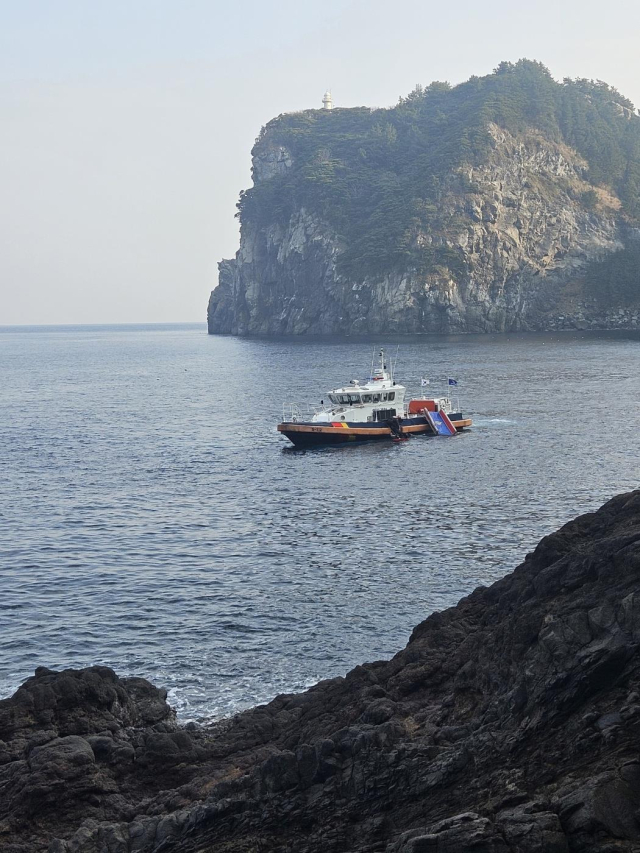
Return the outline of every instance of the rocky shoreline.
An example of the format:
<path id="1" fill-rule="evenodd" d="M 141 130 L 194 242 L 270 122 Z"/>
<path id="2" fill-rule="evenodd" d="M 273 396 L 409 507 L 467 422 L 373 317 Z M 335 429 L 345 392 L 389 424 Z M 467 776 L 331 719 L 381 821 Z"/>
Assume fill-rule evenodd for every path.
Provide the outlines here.
<path id="1" fill-rule="evenodd" d="M 407 646 L 391 660 L 363 664 L 344 677 L 324 681 L 305 693 L 285 696 L 209 727 L 179 726 L 162 690 L 139 678 L 120 678 L 106 667 L 54 672 L 40 668 L 11 698 L 0 701 L 0 849 L 8 853 L 148 853 L 159 851 L 247 853 L 251 851 L 433 853 L 540 853 L 640 851 L 640 490 L 613 498 L 597 512 L 581 516 L 544 539 L 511 575 L 462 599 L 457 606 L 430 616 L 415 629 Z"/>

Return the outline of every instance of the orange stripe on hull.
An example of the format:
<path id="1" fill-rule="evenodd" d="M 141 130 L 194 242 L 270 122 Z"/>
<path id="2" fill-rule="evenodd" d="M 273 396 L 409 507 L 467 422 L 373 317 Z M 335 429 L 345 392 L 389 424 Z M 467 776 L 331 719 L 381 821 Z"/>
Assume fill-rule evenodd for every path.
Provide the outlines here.
<path id="1" fill-rule="evenodd" d="M 277 425 L 277 430 L 281 432 L 288 432 L 313 433 L 331 435 L 341 433 L 345 430 L 354 435 L 365 435 L 373 437 L 378 437 L 391 434 L 389 427 L 364 428 L 352 427 L 343 422 L 322 426 L 286 422 Z M 405 421 L 402 425 L 403 432 L 417 434 L 431 431 L 429 423 L 415 424 L 410 424 Z M 472 419 L 463 419 L 450 422 L 459 431 L 472 425 Z"/>

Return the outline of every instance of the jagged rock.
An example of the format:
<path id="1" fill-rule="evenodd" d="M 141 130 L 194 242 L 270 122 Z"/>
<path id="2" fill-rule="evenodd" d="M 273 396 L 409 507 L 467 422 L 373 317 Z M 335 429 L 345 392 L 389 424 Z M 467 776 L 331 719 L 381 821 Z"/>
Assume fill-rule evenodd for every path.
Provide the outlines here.
<path id="1" fill-rule="evenodd" d="M 50 822 L 64 824 L 68 816 L 74 823 L 78 816 L 120 814 L 129 807 L 120 800 L 119 785 L 126 772 L 133 773 L 135 728 L 162 726 L 176 728 L 174 711 L 166 704 L 166 692 L 139 678 L 121 679 L 108 667 L 93 667 L 85 670 L 67 670 L 60 673 L 41 668 L 9 699 L 0 701 L 0 784 L 3 795 L 0 801 L 0 847 L 3 832 L 15 832 L 18 837 Z M 141 767 L 149 757 L 143 747 Z M 33 848 L 31 844 L 25 849 L 45 849 L 41 844 Z M 175 735 L 183 739 L 189 736 L 181 732 Z M 135 774 L 142 775 L 136 766 Z"/>
<path id="2" fill-rule="evenodd" d="M 143 679 L 119 679 L 114 672 L 106 667 L 92 667 L 82 671 L 68 670 L 58 673 L 42 668 L 37 669 L 35 676 L 27 680 L 11 699 L 0 701 L 0 731 L 10 753 L 19 753 L 31 739 L 53 738 L 57 736 L 94 734 L 104 730 L 115 731 L 127 726 L 153 725 L 165 720 L 174 721 L 176 716 L 166 703 L 166 691 L 158 689 Z"/>
<path id="3" fill-rule="evenodd" d="M 0 702 L 0 739 L 4 763 L 0 767 L 0 849 L 18 853 L 110 853 L 293 851 L 297 853 L 454 853 L 638 853 L 640 849 L 640 600 L 640 495 L 639 491 L 616 497 L 596 512 L 579 517 L 543 540 L 514 572 L 488 588 L 479 588 L 453 608 L 432 615 L 415 628 L 407 647 L 390 660 L 358 666 L 345 677 L 326 680 L 303 694 L 278 696 L 270 703 L 214 725 L 186 730 L 176 727 L 162 694 L 149 684 L 120 679 L 105 668 L 57 673 L 41 671 L 10 699 Z"/>
<path id="4" fill-rule="evenodd" d="M 568 841 L 557 813 L 551 811 L 541 810 L 537 804 L 528 803 L 511 809 L 499 812 L 496 817 L 496 823 L 499 828 L 509 850 L 525 850 L 529 853 L 568 853 Z"/>
<path id="5" fill-rule="evenodd" d="M 469 851 L 475 853 L 505 853 L 508 849 L 503 838 L 489 820 L 474 813 L 463 813 L 437 823 L 423 830 L 413 830 L 403 834 L 398 842 L 391 847 L 389 853 L 460 853 L 460 851 Z"/>

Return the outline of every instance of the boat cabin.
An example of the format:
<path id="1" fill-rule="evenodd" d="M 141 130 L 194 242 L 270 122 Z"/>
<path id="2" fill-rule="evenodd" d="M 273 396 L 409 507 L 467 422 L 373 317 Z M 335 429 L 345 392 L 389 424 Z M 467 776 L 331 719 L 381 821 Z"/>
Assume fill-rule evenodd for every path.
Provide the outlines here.
<path id="1" fill-rule="evenodd" d="M 331 406 L 325 406 L 313 416 L 313 422 L 364 422 L 385 421 L 392 417 L 404 415 L 404 399 L 407 388 L 396 383 L 385 361 L 384 350 L 380 351 L 380 364 L 369 379 L 362 383 L 358 380 L 352 380 L 349 386 L 333 390 L 327 395 Z"/>

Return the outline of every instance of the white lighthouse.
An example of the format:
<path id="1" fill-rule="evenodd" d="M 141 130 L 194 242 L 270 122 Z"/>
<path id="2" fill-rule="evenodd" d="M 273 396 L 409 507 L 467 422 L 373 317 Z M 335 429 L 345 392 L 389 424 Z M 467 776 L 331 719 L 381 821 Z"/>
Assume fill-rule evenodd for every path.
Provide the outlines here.
<path id="1" fill-rule="evenodd" d="M 323 109 L 328 110 L 333 109 L 333 104 L 331 92 L 330 90 L 327 90 L 324 95 L 322 101 L 323 105 Z"/>

